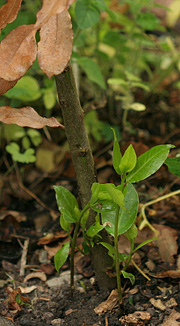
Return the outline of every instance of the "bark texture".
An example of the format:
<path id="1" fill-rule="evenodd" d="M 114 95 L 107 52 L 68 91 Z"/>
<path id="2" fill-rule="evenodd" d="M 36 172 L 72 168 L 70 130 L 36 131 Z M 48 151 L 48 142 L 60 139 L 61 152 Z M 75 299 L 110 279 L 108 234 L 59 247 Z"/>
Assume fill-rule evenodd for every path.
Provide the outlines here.
<path id="1" fill-rule="evenodd" d="M 76 174 L 77 181 L 82 208 L 87 204 L 91 196 L 91 187 L 93 183 L 97 181 L 97 180 L 92 153 L 84 122 L 84 116 L 77 92 L 76 86 L 71 66 L 69 65 L 62 74 L 55 76 L 60 106 L 62 112 L 66 135 L 69 145 L 73 163 Z M 112 261 L 105 248 L 101 245 L 95 244 L 91 251 L 91 256 L 97 280 L 100 288 L 103 289 L 111 289 L 115 287 L 115 278 L 109 278 L 105 271 L 108 267 L 112 265 Z M 92 211 L 87 221 L 87 228 L 95 222 L 95 215 Z M 102 241 L 108 241 L 108 236 L 104 231 L 102 234 Z"/>

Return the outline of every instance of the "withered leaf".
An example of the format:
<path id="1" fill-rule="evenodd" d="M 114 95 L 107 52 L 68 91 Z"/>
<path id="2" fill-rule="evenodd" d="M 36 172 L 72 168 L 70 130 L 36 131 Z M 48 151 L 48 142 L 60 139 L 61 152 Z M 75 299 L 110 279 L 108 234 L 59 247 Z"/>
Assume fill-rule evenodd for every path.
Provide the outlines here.
<path id="1" fill-rule="evenodd" d="M 4 94 L 10 89 L 14 87 L 18 80 L 10 81 L 5 80 L 2 78 L 0 78 L 0 95 Z"/>
<path id="2" fill-rule="evenodd" d="M 69 61 L 72 53 L 73 37 L 72 27 L 70 15 L 69 15 L 68 11 L 65 11 L 60 14 L 51 17 L 45 25 L 43 25 L 40 31 L 40 41 L 38 44 L 38 59 L 40 67 L 47 75 L 50 79 L 53 75 L 57 75 L 63 72 Z"/>
<path id="3" fill-rule="evenodd" d="M 159 232 L 158 240 L 156 243 L 158 247 L 160 256 L 163 262 L 174 263 L 175 259 L 174 260 L 174 255 L 176 255 L 178 250 L 177 239 L 177 230 L 176 230 L 164 225 L 154 225 L 154 226 Z"/>
<path id="4" fill-rule="evenodd" d="M 68 0 L 43 0 L 43 4 L 42 7 L 37 14 L 37 20 L 35 26 L 39 28 L 49 20 L 49 18 L 64 11 L 68 6 Z"/>
<path id="5" fill-rule="evenodd" d="M 2 29 L 9 23 L 13 22 L 16 18 L 21 5 L 22 0 L 8 0 L 8 3 L 7 3 L 0 8 L 0 29 Z"/>
<path id="6" fill-rule="evenodd" d="M 22 127 L 28 127 L 38 129 L 45 127 L 43 126 L 56 127 L 60 127 L 64 129 L 64 126 L 59 123 L 54 117 L 48 118 L 44 118 L 38 115 L 38 113 L 31 107 L 26 107 L 18 109 L 9 107 L 7 106 L 3 106 L 5 107 L 0 107 L 0 121 L 7 124 L 16 124 Z"/>
<path id="7" fill-rule="evenodd" d="M 0 44 L 0 77 L 8 81 L 14 81 L 22 77 L 32 65 L 36 58 L 37 50 L 36 40 L 35 38 L 36 30 L 33 25 L 22 25 L 17 27 L 17 28 L 13 30 L 4 38 Z"/>

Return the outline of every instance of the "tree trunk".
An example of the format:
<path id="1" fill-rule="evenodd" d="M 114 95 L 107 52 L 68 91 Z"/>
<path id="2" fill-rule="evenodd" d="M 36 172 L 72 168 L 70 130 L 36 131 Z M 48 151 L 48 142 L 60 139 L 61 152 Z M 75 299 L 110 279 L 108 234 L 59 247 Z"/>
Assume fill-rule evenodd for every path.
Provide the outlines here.
<path id="1" fill-rule="evenodd" d="M 91 187 L 93 183 L 97 181 L 97 180 L 92 153 L 84 123 L 84 115 L 79 99 L 71 66 L 69 65 L 62 74 L 55 76 L 60 106 L 62 112 L 66 134 L 69 145 L 73 163 L 76 174 L 77 181 L 82 208 L 87 204 L 91 197 Z M 107 267 L 112 266 L 112 260 L 107 251 L 102 245 L 95 244 L 91 251 L 91 257 L 99 287 L 102 289 L 111 289 L 115 287 L 115 278 L 109 278 L 106 272 Z M 87 228 L 95 222 L 95 216 L 94 212 L 91 212 L 87 222 Z M 108 241 L 108 235 L 103 231 L 101 241 Z"/>

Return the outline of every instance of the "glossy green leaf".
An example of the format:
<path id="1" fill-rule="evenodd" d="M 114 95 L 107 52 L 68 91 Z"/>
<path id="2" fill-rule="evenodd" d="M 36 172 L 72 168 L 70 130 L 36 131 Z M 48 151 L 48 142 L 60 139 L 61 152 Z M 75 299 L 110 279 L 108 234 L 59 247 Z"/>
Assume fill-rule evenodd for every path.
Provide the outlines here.
<path id="1" fill-rule="evenodd" d="M 143 242 L 136 247 L 133 251 L 133 254 L 135 252 L 145 245 L 153 241 L 159 240 L 156 238 L 152 238 L 150 239 L 149 239 Z"/>
<path id="2" fill-rule="evenodd" d="M 128 148 L 126 150 L 122 158 L 119 166 L 120 174 L 123 175 L 133 170 L 135 166 L 137 161 L 137 157 L 134 149 L 131 143 Z"/>
<path id="3" fill-rule="evenodd" d="M 76 20 L 77 24 L 80 29 L 86 29 L 91 27 L 97 23 L 99 21 L 100 17 L 100 11 L 93 1 L 85 0 L 77 0 L 75 8 L 75 12 Z"/>
<path id="4" fill-rule="evenodd" d="M 132 274 L 125 271 L 122 271 L 122 274 L 124 278 L 127 278 L 131 281 L 132 285 L 135 283 L 135 276 Z"/>
<path id="5" fill-rule="evenodd" d="M 85 72 L 86 73 L 88 78 L 93 82 L 94 82 L 100 86 L 101 88 L 106 89 L 105 81 L 99 66 L 96 62 L 91 59 L 84 57 L 80 57 L 76 60 L 77 62 Z"/>
<path id="6" fill-rule="evenodd" d="M 68 257 L 70 246 L 70 242 L 66 242 L 68 243 L 65 243 L 61 249 L 55 254 L 54 259 L 55 267 L 57 272 L 59 273 L 60 268 L 63 266 L 66 261 Z"/>
<path id="7" fill-rule="evenodd" d="M 135 167 L 128 175 L 126 179 L 128 183 L 129 182 L 132 183 L 137 182 L 143 180 L 148 177 L 154 173 L 159 169 L 166 159 L 169 153 L 170 149 L 174 147 L 175 146 L 171 145 L 167 144 L 168 145 L 159 145 L 152 148 L 141 155 L 137 158 L 137 163 Z"/>
<path id="8" fill-rule="evenodd" d="M 75 223 L 78 221 L 80 213 L 77 201 L 73 194 L 65 188 L 61 186 L 54 186 L 54 189 L 56 193 L 56 199 L 59 211 L 64 214 L 63 215 L 64 219 L 69 223 Z"/>
<path id="9" fill-rule="evenodd" d="M 139 202 L 137 193 L 135 189 L 132 184 L 127 184 L 127 191 L 125 196 L 124 201 L 125 208 L 123 210 L 121 207 L 119 214 L 118 235 L 125 233 L 132 225 L 133 224 L 135 220 L 137 215 L 138 207 Z M 115 221 L 116 211 L 112 211 L 108 212 L 103 212 L 102 215 L 102 222 L 103 224 L 107 222 L 109 222 L 111 226 L 107 226 L 105 227 L 108 233 L 109 233 L 114 236 L 115 225 Z"/>
<path id="10" fill-rule="evenodd" d="M 168 167 L 169 171 L 175 175 L 176 176 L 180 177 L 180 157 L 175 157 L 171 158 L 167 158 L 165 162 L 165 163 Z"/>
<path id="11" fill-rule="evenodd" d="M 120 190 L 116 188 L 114 184 L 107 183 L 106 185 L 105 183 L 105 188 L 107 192 L 111 197 L 113 202 L 117 204 L 118 205 L 123 208 L 124 206 L 124 196 L 122 192 L 121 190 L 120 192 Z"/>
<path id="12" fill-rule="evenodd" d="M 86 233 L 88 237 L 92 237 L 92 238 L 98 234 L 104 227 L 103 225 L 102 225 L 98 222 L 95 223 L 89 227 L 89 228 L 86 232 Z"/>
<path id="13" fill-rule="evenodd" d="M 117 174 L 120 174 L 121 172 L 119 168 L 119 167 L 121 160 L 121 155 L 120 148 L 116 135 L 115 130 L 112 128 L 114 134 L 114 138 L 113 153 L 113 166 Z"/>
<path id="14" fill-rule="evenodd" d="M 100 213 L 105 212 L 114 211 L 117 207 L 117 205 L 111 201 L 103 200 L 100 201 L 100 202 L 96 204 L 91 206 L 91 208 L 95 211 Z"/>

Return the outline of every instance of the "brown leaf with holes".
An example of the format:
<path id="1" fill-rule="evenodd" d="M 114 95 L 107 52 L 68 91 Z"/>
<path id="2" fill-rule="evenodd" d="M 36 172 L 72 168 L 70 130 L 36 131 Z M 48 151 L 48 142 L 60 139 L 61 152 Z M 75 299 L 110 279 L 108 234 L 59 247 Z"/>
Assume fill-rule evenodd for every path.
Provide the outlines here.
<path id="1" fill-rule="evenodd" d="M 22 25 L 17 27 L 17 28 L 13 30 L 4 38 L 0 44 L 0 77 L 8 81 L 14 81 L 22 77 L 32 65 L 36 58 L 37 50 L 36 40 L 35 38 L 36 30 L 33 25 Z"/>
<path id="2" fill-rule="evenodd" d="M 43 25 L 40 31 L 40 41 L 38 44 L 38 59 L 40 67 L 46 75 L 50 78 L 54 75 L 57 75 L 63 72 L 69 61 L 72 53 L 73 37 L 71 18 L 68 12 L 69 11 L 65 11 L 60 14 L 52 16 L 45 25 Z"/>
<path id="3" fill-rule="evenodd" d="M 53 16 L 61 13 L 66 9 L 68 9 L 68 0 L 43 0 L 43 4 L 42 7 L 37 14 L 37 20 L 35 26 L 39 28 L 44 24 Z"/>
<path id="4" fill-rule="evenodd" d="M 4 94 L 10 89 L 14 87 L 18 80 L 10 81 L 5 80 L 2 78 L 0 78 L 0 95 Z"/>
<path id="5" fill-rule="evenodd" d="M 18 109 L 5 106 L 4 107 L 0 107 L 0 121 L 7 124 L 16 124 L 22 127 L 28 127 L 38 129 L 42 128 L 46 126 L 53 127 L 60 127 L 64 129 L 64 126 L 59 123 L 54 117 L 48 118 L 44 118 L 38 115 L 38 113 L 31 107 L 26 107 L 19 109 Z"/>
<path id="6" fill-rule="evenodd" d="M 9 23 L 13 22 L 16 18 L 21 5 L 22 0 L 8 0 L 8 3 L 7 3 L 0 8 L 0 29 L 2 29 Z"/>

